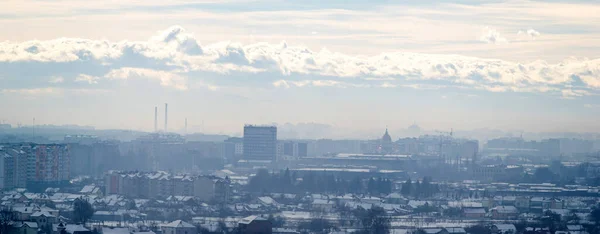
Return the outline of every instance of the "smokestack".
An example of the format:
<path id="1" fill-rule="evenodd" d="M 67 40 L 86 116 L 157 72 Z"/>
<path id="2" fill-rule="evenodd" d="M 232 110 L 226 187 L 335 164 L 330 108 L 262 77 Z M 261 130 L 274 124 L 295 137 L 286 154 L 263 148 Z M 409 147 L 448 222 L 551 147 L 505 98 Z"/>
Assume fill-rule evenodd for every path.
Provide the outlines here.
<path id="1" fill-rule="evenodd" d="M 157 119 L 158 121 L 157 117 L 158 113 L 157 110 L 158 112 L 156 105 L 155 107 L 155 114 L 154 118 L 155 116 L 154 123 L 154 132 L 157 132 L 158 131 L 157 126 Z"/>
<path id="2" fill-rule="evenodd" d="M 187 118 L 185 118 L 185 122 L 184 135 L 187 135 Z"/>
<path id="3" fill-rule="evenodd" d="M 164 131 L 167 132 L 168 115 L 168 105 L 169 104 L 165 103 L 165 114 L 164 127 Z"/>

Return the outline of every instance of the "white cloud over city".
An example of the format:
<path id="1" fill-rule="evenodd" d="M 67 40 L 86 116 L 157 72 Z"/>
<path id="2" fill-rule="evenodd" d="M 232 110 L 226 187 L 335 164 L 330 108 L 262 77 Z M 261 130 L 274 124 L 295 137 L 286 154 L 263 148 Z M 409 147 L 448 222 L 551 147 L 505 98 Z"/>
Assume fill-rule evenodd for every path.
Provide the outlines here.
<path id="1" fill-rule="evenodd" d="M 595 95 L 600 88 L 600 59 L 568 58 L 558 63 L 549 63 L 542 60 L 524 63 L 494 59 L 486 59 L 466 56 L 401 52 L 388 52 L 373 56 L 350 55 L 325 49 L 313 51 L 305 47 L 282 42 L 278 44 L 260 43 L 244 45 L 237 43 L 223 42 L 206 45 L 200 45 L 201 39 L 179 26 L 173 26 L 151 37 L 146 41 L 113 41 L 67 38 L 46 41 L 0 42 L 0 63 L 6 65 L 20 63 L 24 68 L 38 70 L 49 64 L 70 64 L 62 70 L 55 70 L 31 79 L 50 79 L 50 83 L 59 85 L 68 79 L 86 85 L 117 80 L 146 79 L 156 82 L 165 87 L 185 91 L 190 87 L 188 83 L 194 72 L 201 72 L 223 76 L 220 80 L 205 81 L 200 78 L 194 81 L 208 83 L 214 87 L 226 85 L 227 74 L 234 72 L 252 76 L 256 85 L 292 88 L 329 86 L 334 87 L 383 87 L 390 88 L 402 85 L 416 85 L 437 84 L 438 88 L 451 87 L 499 92 L 527 92 L 576 97 Z M 90 66 L 99 68 L 97 74 L 86 74 L 84 69 L 74 77 L 66 78 L 62 74 L 78 66 Z M 500 43 L 504 39 L 490 28 L 485 38 L 489 43 Z M 1 72 L 17 84 L 21 81 L 17 73 Z M 28 80 L 35 86 L 25 88 L 46 88 L 47 82 Z M 306 77 L 298 81 L 298 76 Z"/>
<path id="2" fill-rule="evenodd" d="M 592 2 L 492 1 L 463 1 L 459 4 L 447 2 L 411 1 L 392 3 L 375 3 L 367 1 L 354 1 L 344 4 L 321 2 L 302 3 L 263 1 L 178 1 L 122 1 L 100 4 L 74 0 L 40 1 L 25 0 L 0 2 L 0 22 L 5 28 L 0 38 L 0 107 L 12 110 L 7 118 L 14 122 L 32 113 L 20 109 L 35 110 L 34 106 L 46 102 L 51 106 L 84 96 L 77 105 L 107 105 L 108 99 L 156 102 L 179 102 L 208 99 L 212 108 L 269 105 L 288 110 L 273 112 L 273 122 L 288 118 L 296 121 L 332 123 L 336 116 L 359 112 L 359 107 L 381 111 L 381 107 L 369 104 L 375 95 L 378 101 L 414 100 L 415 104 L 432 105 L 431 109 L 448 109 L 458 113 L 453 121 L 460 122 L 468 110 L 488 106 L 494 106 L 494 113 L 507 120 L 518 114 L 527 119 L 549 119 L 553 110 L 579 107 L 562 118 L 563 123 L 574 123 L 582 114 L 591 120 L 600 102 L 600 31 L 598 27 L 600 6 Z M 291 117 L 284 114 L 294 112 L 285 105 L 291 100 L 301 104 L 302 113 Z M 101 120 L 92 120 L 81 113 L 79 122 L 109 126 Z M 528 100 L 531 108 L 519 109 L 510 100 Z M 410 123 L 428 113 L 425 108 L 403 122 Z M 272 117 L 252 112 L 248 118 L 259 120 Z M 487 127 L 486 123 L 497 124 L 495 117 L 489 117 L 477 127 Z M 456 100 L 466 97 L 473 102 L 466 108 Z M 129 110 L 121 105 L 122 113 L 141 115 L 140 110 Z M 313 106 L 329 117 L 315 118 Z M 55 113 L 54 122 L 62 122 L 63 116 Z M 356 109 L 351 105 L 333 112 L 347 103 L 356 103 Z M 231 122 L 242 122 L 244 117 L 236 117 Z M 13 103 L 25 100 L 22 108 Z M 382 117 L 366 116 L 364 121 Z M 188 115 L 202 115 L 191 111 Z M 225 121 L 214 116 L 215 121 Z"/>

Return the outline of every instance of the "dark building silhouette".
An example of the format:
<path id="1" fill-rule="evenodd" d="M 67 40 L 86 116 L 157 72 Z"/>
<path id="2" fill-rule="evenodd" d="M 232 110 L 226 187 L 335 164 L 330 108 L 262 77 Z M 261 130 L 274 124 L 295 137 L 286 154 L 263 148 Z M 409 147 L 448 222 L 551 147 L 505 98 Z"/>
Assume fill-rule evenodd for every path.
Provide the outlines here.
<path id="1" fill-rule="evenodd" d="M 381 148 L 380 153 L 385 154 L 393 153 L 392 152 L 392 141 L 391 137 L 388 132 L 388 131 L 387 127 L 386 130 L 381 140 Z"/>

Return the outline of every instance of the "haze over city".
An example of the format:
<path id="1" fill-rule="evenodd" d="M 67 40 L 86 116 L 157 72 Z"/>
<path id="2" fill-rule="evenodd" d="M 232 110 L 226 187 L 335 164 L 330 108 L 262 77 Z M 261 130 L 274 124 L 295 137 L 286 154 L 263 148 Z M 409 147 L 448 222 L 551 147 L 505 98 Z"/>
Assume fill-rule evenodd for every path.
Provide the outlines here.
<path id="1" fill-rule="evenodd" d="M 588 0 L 294 0 L 0 0 L 0 234 L 600 234 L 600 2 Z"/>
<path id="2" fill-rule="evenodd" d="M 316 123 L 356 132 L 385 128 L 400 129 L 415 123 L 426 129 L 494 129 L 537 132 L 588 132 L 600 130 L 596 117 L 600 112 L 598 93 L 600 87 L 598 5 L 588 1 L 565 2 L 517 1 L 365 1 L 333 2 L 305 1 L 301 3 L 282 1 L 118 1 L 90 3 L 86 1 L 26 1 L 0 2 L 0 21 L 5 31 L 0 36 L 0 120 L 13 125 L 30 125 L 33 117 L 40 124 L 72 124 L 92 126 L 101 129 L 129 129 L 151 131 L 153 127 L 153 108 L 167 102 L 171 105 L 170 126 L 181 131 L 187 118 L 189 132 L 239 134 L 239 126 L 245 123 Z"/>

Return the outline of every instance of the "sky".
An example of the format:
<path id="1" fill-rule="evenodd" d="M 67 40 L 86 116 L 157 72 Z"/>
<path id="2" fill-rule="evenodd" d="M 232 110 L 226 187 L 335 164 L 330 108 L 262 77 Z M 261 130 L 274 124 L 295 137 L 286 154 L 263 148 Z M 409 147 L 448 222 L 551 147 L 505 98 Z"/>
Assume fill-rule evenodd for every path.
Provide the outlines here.
<path id="1" fill-rule="evenodd" d="M 37 124 L 67 124 L 90 125 L 102 129 L 128 129 L 152 131 L 154 126 L 154 107 L 159 106 L 159 127 L 163 122 L 164 103 L 169 103 L 169 130 L 182 130 L 187 117 L 189 132 L 228 133 L 240 132 L 243 124 L 294 123 L 317 123 L 351 131 L 405 127 L 415 123 L 426 129 L 469 129 L 486 128 L 540 132 L 551 131 L 600 132 L 600 13 L 600 4 L 595 1 L 460 0 L 454 1 L 407 0 L 401 1 L 373 0 L 333 0 L 327 1 L 255 0 L 116 0 L 96 1 L 74 0 L 3 0 L 0 6 L 0 121 L 12 124 L 29 124 L 35 116 Z"/>

